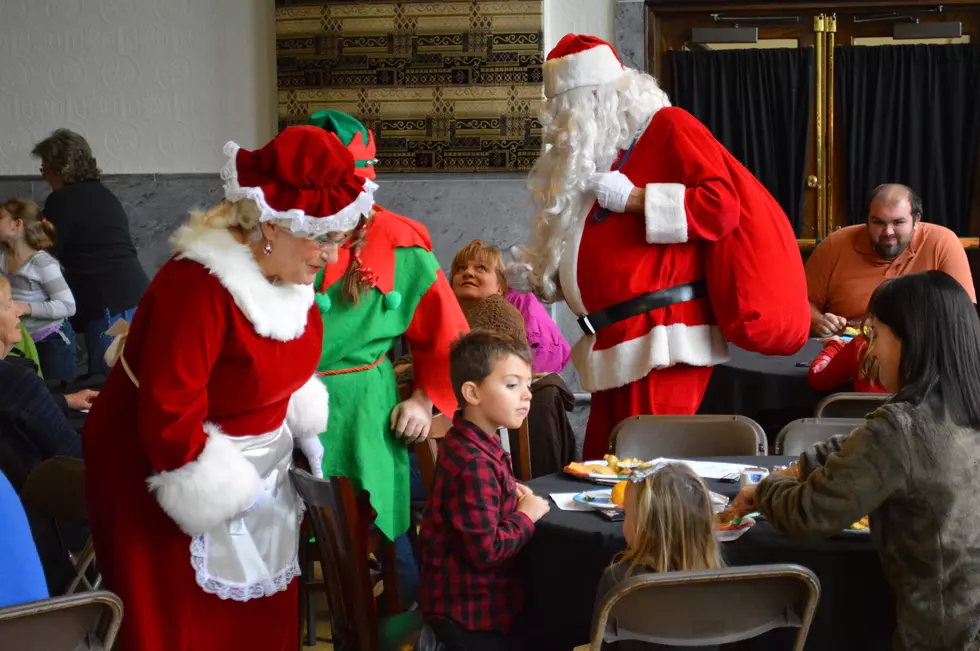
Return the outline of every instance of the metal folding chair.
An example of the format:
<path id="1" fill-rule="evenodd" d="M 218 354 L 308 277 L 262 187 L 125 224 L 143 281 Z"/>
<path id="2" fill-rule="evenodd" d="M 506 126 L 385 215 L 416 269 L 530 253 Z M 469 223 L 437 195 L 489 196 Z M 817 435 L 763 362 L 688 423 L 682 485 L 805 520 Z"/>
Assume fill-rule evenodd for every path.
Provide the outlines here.
<path id="1" fill-rule="evenodd" d="M 817 405 L 814 416 L 818 418 L 858 418 L 863 419 L 870 413 L 874 411 L 891 398 L 892 394 L 843 392 L 833 394 L 826 397 Z"/>
<path id="2" fill-rule="evenodd" d="M 123 616 L 123 604 L 119 597 L 109 592 L 94 591 L 81 594 L 64 596 L 16 605 L 0 609 L 0 651 L 26 651 L 34 649 L 48 651 L 75 651 L 79 649 L 108 650 L 112 648 L 119 631 Z"/>
<path id="3" fill-rule="evenodd" d="M 775 447 L 776 455 L 799 455 L 814 444 L 822 442 L 838 434 L 848 434 L 858 427 L 864 424 L 865 420 L 858 418 L 806 418 L 793 421 L 784 426 L 777 436 Z"/>
<path id="4" fill-rule="evenodd" d="M 623 581 L 608 594 L 595 615 L 590 650 L 599 651 L 604 642 L 632 640 L 669 646 L 708 646 L 726 644 L 752 638 L 776 628 L 798 627 L 794 651 L 802 651 L 819 600 L 820 583 L 810 570 L 797 565 L 781 564 L 724 568 L 715 570 L 638 575 Z"/>
<path id="5" fill-rule="evenodd" d="M 764 429 L 752 419 L 738 415 L 706 415 L 672 416 L 642 415 L 626 419 L 617 424 L 612 433 L 611 437 L 616 455 L 621 458 L 637 458 L 647 460 L 660 457 L 767 456 L 767 439 Z"/>

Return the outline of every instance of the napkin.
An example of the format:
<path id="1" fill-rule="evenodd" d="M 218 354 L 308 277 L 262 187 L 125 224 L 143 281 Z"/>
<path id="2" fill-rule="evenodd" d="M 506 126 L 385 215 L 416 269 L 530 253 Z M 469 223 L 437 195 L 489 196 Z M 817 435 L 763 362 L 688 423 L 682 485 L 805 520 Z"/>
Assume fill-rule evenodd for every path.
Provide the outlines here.
<path id="1" fill-rule="evenodd" d="M 569 493 L 554 493 L 550 494 L 551 499 L 553 500 L 560 510 L 567 511 L 592 511 L 593 509 L 586 505 L 580 504 L 573 501 L 574 496 L 578 495 L 580 493 L 574 492 Z"/>

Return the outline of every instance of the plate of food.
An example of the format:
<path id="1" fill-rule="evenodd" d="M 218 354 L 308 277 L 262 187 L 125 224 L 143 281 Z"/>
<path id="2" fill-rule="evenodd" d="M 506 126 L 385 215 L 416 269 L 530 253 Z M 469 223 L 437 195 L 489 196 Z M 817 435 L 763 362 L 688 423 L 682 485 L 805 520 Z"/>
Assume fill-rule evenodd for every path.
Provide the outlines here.
<path id="1" fill-rule="evenodd" d="M 756 522 L 751 514 L 744 516 L 737 516 L 734 511 L 726 510 L 716 513 L 715 518 L 715 536 L 718 541 L 723 542 L 731 542 L 738 539 L 748 531 Z"/>
<path id="2" fill-rule="evenodd" d="M 606 490 L 585 491 L 573 497 L 573 502 L 597 509 L 620 509 L 622 507 L 612 501 L 612 489 L 604 489 Z"/>
<path id="3" fill-rule="evenodd" d="M 565 473 L 579 478 L 601 483 L 613 484 L 627 479 L 634 470 L 646 467 L 653 463 L 634 458 L 619 459 L 613 455 L 606 455 L 602 460 L 574 462 L 564 468 Z"/>

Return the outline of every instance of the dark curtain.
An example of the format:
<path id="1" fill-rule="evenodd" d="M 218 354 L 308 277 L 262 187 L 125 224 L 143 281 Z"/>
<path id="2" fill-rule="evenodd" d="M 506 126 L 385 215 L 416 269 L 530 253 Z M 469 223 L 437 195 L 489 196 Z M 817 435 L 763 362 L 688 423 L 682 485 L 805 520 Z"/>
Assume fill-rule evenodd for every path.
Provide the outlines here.
<path id="1" fill-rule="evenodd" d="M 814 85 L 814 58 L 812 48 L 802 49 L 772 49 L 673 51 L 669 53 L 673 74 L 672 103 L 689 111 L 711 130 L 713 134 L 774 196 L 789 217 L 797 236 L 803 236 L 806 174 L 809 151 L 810 116 Z"/>
<path id="2" fill-rule="evenodd" d="M 974 45 L 904 45 L 900 46 L 856 46 L 836 48 L 836 119 L 843 137 L 844 185 L 848 221 L 853 224 L 866 221 L 866 197 L 879 184 L 889 182 L 902 183 L 914 189 L 923 198 L 923 220 L 947 226 L 959 235 L 969 235 L 980 127 L 980 50 Z"/>

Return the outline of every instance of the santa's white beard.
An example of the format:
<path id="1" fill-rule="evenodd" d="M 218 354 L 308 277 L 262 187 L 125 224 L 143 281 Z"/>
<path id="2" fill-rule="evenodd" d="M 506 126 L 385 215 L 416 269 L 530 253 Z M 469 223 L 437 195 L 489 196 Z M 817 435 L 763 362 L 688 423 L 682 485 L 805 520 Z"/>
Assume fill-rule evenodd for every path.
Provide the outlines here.
<path id="1" fill-rule="evenodd" d="M 532 281 L 543 299 L 552 300 L 558 298 L 555 280 L 567 235 L 588 215 L 584 203 L 595 201 L 585 188 L 589 178 L 593 173 L 609 171 L 621 150 L 627 148 L 657 109 L 671 105 L 654 78 L 634 70 L 628 70 L 619 81 L 602 86 L 573 89 L 549 100 L 541 117 L 544 128 L 544 151 L 533 167 L 529 177 L 529 186 L 535 210 L 534 227 L 526 252 L 527 260 L 533 268 Z"/>

